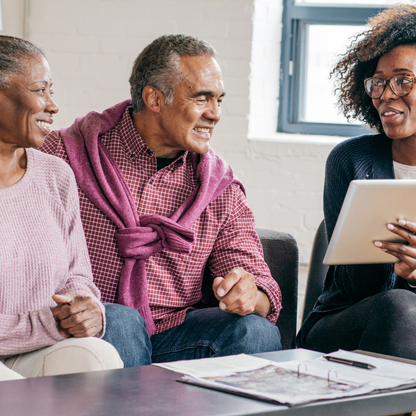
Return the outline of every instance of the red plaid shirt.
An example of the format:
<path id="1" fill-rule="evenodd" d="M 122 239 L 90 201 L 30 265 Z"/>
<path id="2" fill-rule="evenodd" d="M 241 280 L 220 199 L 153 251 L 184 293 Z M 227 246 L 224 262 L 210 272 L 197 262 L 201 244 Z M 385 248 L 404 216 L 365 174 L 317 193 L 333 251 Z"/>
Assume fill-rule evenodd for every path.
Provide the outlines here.
<path id="1" fill-rule="evenodd" d="M 239 185 L 233 183 L 220 196 L 210 203 L 192 227 L 196 235 L 191 254 L 177 254 L 166 250 L 146 259 L 149 305 L 156 327 L 156 334 L 182 324 L 187 310 L 201 299 L 201 288 L 205 265 L 209 266 L 212 276 L 225 276 L 233 267 L 241 267 L 255 276 L 256 285 L 268 295 L 272 311 L 268 318 L 271 322 L 276 322 L 281 306 L 281 292 L 264 261 L 261 244 L 254 228 L 254 216 Z M 196 185 L 196 178 L 188 151 L 181 155 L 168 166 L 158 171 L 156 156 L 138 134 L 127 109 L 117 125 L 113 129 L 101 136 L 102 141 L 118 165 L 135 200 L 138 214 L 156 214 L 169 216 L 178 209 Z M 92 266 L 94 281 L 101 292 L 103 302 L 116 302 L 118 282 L 123 262 L 118 250 L 115 237 L 116 226 L 90 202 L 79 188 L 81 216 Z M 41 150 L 69 161 L 58 130 L 47 136 Z"/>

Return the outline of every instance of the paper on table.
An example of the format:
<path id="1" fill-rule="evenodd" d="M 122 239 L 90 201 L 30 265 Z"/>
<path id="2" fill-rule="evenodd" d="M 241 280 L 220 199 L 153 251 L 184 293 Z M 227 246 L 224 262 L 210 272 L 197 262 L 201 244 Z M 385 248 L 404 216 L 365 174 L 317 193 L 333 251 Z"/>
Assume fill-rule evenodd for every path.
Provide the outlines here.
<path id="1" fill-rule="evenodd" d="M 305 361 L 273 362 L 256 358 L 266 365 L 249 370 L 244 370 L 240 367 L 236 370 L 225 372 L 222 364 L 220 373 L 214 373 L 212 366 L 208 374 L 205 372 L 210 367 L 200 368 L 204 374 L 183 377 L 182 381 L 203 386 L 244 395 L 271 400 L 291 405 L 305 403 L 318 400 L 360 395 L 380 390 L 392 389 L 402 386 L 416 385 L 416 367 L 411 365 L 378 358 L 369 357 L 358 354 L 343 351 L 339 351 L 330 355 L 357 361 L 365 362 L 375 365 L 376 369 L 369 370 L 331 362 L 321 358 Z M 195 361 L 191 361 L 186 365 L 194 367 Z M 226 361 L 233 357 L 222 357 Z M 244 362 L 246 356 L 239 356 Z M 177 368 L 175 371 L 183 372 Z M 172 363 L 176 366 L 180 363 Z M 237 359 L 235 365 L 239 364 Z"/>
<path id="2" fill-rule="evenodd" d="M 331 371 L 331 378 L 339 382 L 354 383 L 361 383 L 369 386 L 374 390 L 390 389 L 400 385 L 413 384 L 416 382 L 416 366 L 390 360 L 365 356 L 355 353 L 340 350 L 327 355 L 355 361 L 359 361 L 374 365 L 377 368 L 369 370 L 328 361 L 322 357 L 304 362 L 307 367 L 307 373 L 322 377 L 327 377 L 329 371 Z M 297 368 L 296 362 L 283 362 L 278 365 L 292 370 Z"/>
<path id="3" fill-rule="evenodd" d="M 376 369 L 371 371 L 372 374 L 389 378 L 394 378 L 400 380 L 416 378 L 416 366 L 414 365 L 392 360 L 364 355 L 359 354 L 342 350 L 338 351 L 327 355 L 331 355 L 342 358 L 351 359 L 364 362 L 376 366 Z"/>
<path id="4" fill-rule="evenodd" d="M 209 377 L 185 376 L 180 380 L 188 383 L 252 397 L 278 402 L 284 404 L 295 405 L 323 399 L 329 399 L 362 394 L 372 391 L 370 387 L 353 384 L 342 383 L 304 373 L 299 374 L 295 371 L 280 367 L 279 363 L 274 363 L 258 369 L 221 375 L 213 375 Z"/>
<path id="5" fill-rule="evenodd" d="M 237 355 L 220 357 L 207 358 L 195 360 L 187 360 L 163 363 L 156 363 L 151 365 L 162 367 L 169 370 L 188 375 L 203 376 L 208 376 L 212 374 L 217 374 L 229 373 L 239 371 L 248 371 L 263 367 L 273 362 L 268 360 L 244 354 Z"/>

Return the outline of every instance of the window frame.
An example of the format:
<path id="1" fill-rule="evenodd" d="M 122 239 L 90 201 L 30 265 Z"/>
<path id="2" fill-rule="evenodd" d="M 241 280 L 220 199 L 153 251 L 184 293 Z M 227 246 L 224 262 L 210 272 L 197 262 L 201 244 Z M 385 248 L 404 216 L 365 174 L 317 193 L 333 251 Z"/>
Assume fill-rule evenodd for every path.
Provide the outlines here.
<path id="1" fill-rule="evenodd" d="M 332 25 L 336 24 L 343 25 L 364 25 L 370 17 L 380 12 L 386 6 L 368 6 L 362 7 L 355 5 L 348 6 L 318 5 L 295 5 L 293 0 L 284 0 L 283 17 L 281 64 L 280 66 L 278 123 L 277 132 L 346 136 L 353 136 L 369 133 L 369 129 L 364 126 L 351 125 L 345 124 L 318 123 L 300 121 L 299 116 L 302 104 L 300 93 L 302 85 L 305 81 L 306 66 L 307 49 L 307 25 L 319 24 L 324 25 Z"/>

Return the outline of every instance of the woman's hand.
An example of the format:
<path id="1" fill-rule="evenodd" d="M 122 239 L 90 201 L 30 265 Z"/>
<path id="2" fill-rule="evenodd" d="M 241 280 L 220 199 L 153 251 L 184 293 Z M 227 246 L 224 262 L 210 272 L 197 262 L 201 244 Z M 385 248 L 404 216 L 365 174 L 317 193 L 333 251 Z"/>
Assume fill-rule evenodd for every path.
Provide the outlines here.
<path id="1" fill-rule="evenodd" d="M 399 219 L 398 221 L 398 225 L 392 224 L 387 224 L 387 229 L 396 235 L 401 237 L 407 241 L 409 245 L 398 243 L 375 241 L 374 245 L 380 248 L 385 252 L 392 255 L 400 261 L 394 264 L 395 273 L 408 281 L 411 285 L 416 285 L 416 223 L 407 220 Z"/>
<path id="2" fill-rule="evenodd" d="M 65 337 L 92 337 L 102 330 L 103 320 L 101 310 L 92 297 L 76 295 L 72 292 L 68 292 L 61 295 L 53 295 L 52 297 L 58 305 L 51 308 L 52 313 L 57 323 L 59 333 Z"/>

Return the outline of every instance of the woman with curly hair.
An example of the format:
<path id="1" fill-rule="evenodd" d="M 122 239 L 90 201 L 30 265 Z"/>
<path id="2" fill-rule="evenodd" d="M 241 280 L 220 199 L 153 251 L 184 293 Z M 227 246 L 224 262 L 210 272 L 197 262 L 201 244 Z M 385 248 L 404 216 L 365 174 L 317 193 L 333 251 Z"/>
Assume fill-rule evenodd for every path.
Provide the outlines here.
<path id="1" fill-rule="evenodd" d="M 360 119 L 379 134 L 365 135 L 344 141 L 334 148 L 327 160 L 324 194 L 324 212 L 328 238 L 331 238 L 349 183 L 356 179 L 393 179 L 416 178 L 416 47 L 416 7 L 408 5 L 397 5 L 383 11 L 369 21 L 370 28 L 357 36 L 348 50 L 332 71 L 337 80 L 337 90 L 344 115 L 348 118 Z M 376 241 L 375 246 L 397 258 L 397 263 L 384 264 L 331 266 L 328 271 L 323 292 L 301 329 L 297 337 L 297 345 L 311 349 L 326 352 L 342 349 L 348 350 L 359 349 L 408 358 L 416 359 L 416 223 L 405 219 L 399 219 L 397 224 L 388 224 L 387 229 L 406 240 L 409 245 Z"/>

